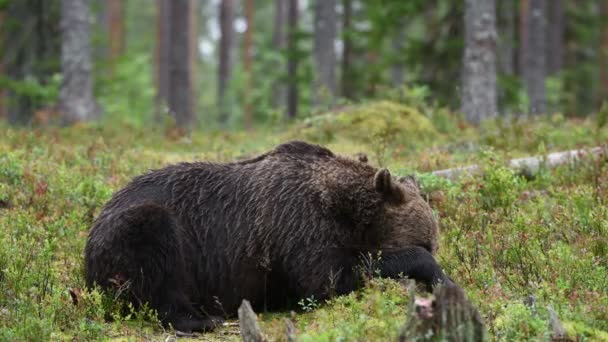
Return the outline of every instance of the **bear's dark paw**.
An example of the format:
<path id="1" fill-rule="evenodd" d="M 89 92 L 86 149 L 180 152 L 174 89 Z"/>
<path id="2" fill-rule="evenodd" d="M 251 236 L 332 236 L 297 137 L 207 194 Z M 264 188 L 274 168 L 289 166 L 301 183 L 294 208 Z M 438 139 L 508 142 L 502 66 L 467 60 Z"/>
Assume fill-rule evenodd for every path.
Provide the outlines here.
<path id="1" fill-rule="evenodd" d="M 175 318 L 168 322 L 173 328 L 173 329 L 182 333 L 203 332 L 209 332 L 222 325 L 224 322 L 223 318 L 214 316 L 204 318 L 182 317 Z"/>

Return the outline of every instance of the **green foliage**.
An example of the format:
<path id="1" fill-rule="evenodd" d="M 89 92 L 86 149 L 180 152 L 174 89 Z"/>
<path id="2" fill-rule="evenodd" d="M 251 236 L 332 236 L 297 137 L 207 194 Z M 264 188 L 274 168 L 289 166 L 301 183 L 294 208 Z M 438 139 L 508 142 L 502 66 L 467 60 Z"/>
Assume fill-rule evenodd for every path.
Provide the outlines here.
<path id="1" fill-rule="evenodd" d="M 541 340 L 549 339 L 549 335 L 546 317 L 541 317 L 530 308 L 521 303 L 511 304 L 505 307 L 503 314 L 496 318 L 496 336 L 498 340 L 503 341 Z"/>
<path id="2" fill-rule="evenodd" d="M 411 148 L 429 141 L 438 136 L 438 134 L 430 120 L 414 108 L 387 101 L 380 101 L 356 106 L 348 106 L 337 111 L 311 117 L 305 120 L 301 126 L 295 127 L 293 131 L 287 134 L 291 137 L 302 138 L 315 142 L 326 144 L 338 139 L 363 142 L 371 148 L 378 163 L 385 164 L 392 145 L 397 144 Z"/>
<path id="3" fill-rule="evenodd" d="M 102 340 L 106 336 L 161 340 L 172 334 L 161 329 L 151 309 L 136 310 L 94 289 L 84 289 L 82 254 L 90 224 L 104 202 L 133 176 L 171 162 L 199 160 L 228 161 L 250 157 L 292 137 L 311 138 L 326 142 L 336 152 L 346 154 L 366 152 L 387 165 L 397 175 L 415 174 L 441 221 L 441 247 L 436 258 L 449 275 L 461 285 L 483 315 L 491 335 L 498 340 L 546 339 L 551 332 L 545 307 L 552 305 L 571 336 L 601 341 L 608 333 L 608 208 L 608 163 L 591 158 L 542 173 L 527 181 L 506 168 L 505 160 L 518 156 L 590 145 L 608 136 L 604 128 L 595 136 L 597 121 L 573 122 L 560 115 L 532 121 L 493 121 L 478 131 L 468 128 L 442 133 L 429 118 L 436 109 L 426 104 L 423 90 L 406 100 L 413 105 L 384 101 L 345 107 L 345 111 L 314 117 L 287 127 L 287 133 L 265 130 L 253 132 L 194 132 L 191 143 L 165 140 L 143 128 L 87 125 L 67 129 L 53 128 L 46 131 L 0 127 L 0 201 L 0 307 L 0 340 Z M 277 313 L 260 315 L 262 328 L 273 340 L 284 337 L 284 317 L 291 317 L 298 329 L 298 339 L 305 341 L 365 340 L 393 340 L 406 320 L 406 305 L 409 295 L 398 281 L 371 279 L 357 292 L 325 301 L 314 298 L 301 298 L 299 314 Z M 480 163 L 485 174 L 452 182 L 421 171 Z M 203 337 L 210 340 L 231 336 L 229 327 Z M 370 258 L 362 270 L 368 277 L 375 275 L 375 259 Z M 458 118 L 445 112 L 446 124 L 457 126 Z M 77 293 L 74 305 L 70 291 Z"/>
<path id="4" fill-rule="evenodd" d="M 21 156 L 19 152 L 11 152 L 7 153 L 0 154 L 0 184 L 4 183 L 8 185 L 16 185 L 20 182 L 23 175 L 23 168 L 21 160 Z"/>
<path id="5" fill-rule="evenodd" d="M 135 53 L 131 55 L 126 55 L 120 58 L 115 64 L 113 73 L 109 73 L 107 67 L 98 69 L 97 75 L 96 92 L 98 100 L 104 111 L 103 116 L 103 124 L 120 126 L 126 124 L 136 127 L 142 127 L 151 121 L 155 110 L 154 105 L 156 92 L 154 88 L 152 64 L 150 53 Z"/>
<path id="6" fill-rule="evenodd" d="M 484 210 L 492 210 L 496 208 L 502 208 L 508 210 L 515 202 L 523 188 L 523 183 L 521 178 L 516 175 L 515 171 L 505 166 L 503 161 L 494 153 L 490 151 L 486 151 L 482 154 L 482 158 L 485 162 L 483 169 L 483 182 L 480 186 L 479 191 L 479 202 Z"/>
<path id="7" fill-rule="evenodd" d="M 59 91 L 61 80 L 61 74 L 55 74 L 47 80 L 49 81 L 44 83 L 40 80 L 34 77 L 27 77 L 21 80 L 14 80 L 0 74 L 0 89 L 6 89 L 14 93 L 15 95 L 27 98 L 40 106 L 51 106 L 57 103 L 59 95 Z"/>

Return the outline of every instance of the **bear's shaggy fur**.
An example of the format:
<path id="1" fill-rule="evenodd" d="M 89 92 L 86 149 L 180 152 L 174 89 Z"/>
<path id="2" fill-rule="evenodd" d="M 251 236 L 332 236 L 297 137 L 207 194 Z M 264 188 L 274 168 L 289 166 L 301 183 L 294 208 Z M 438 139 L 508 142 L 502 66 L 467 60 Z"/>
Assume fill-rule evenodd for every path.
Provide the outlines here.
<path id="1" fill-rule="evenodd" d="M 217 322 L 212 315 L 233 315 L 243 299 L 248 299 L 256 309 L 283 309 L 305 297 L 325 298 L 330 294 L 345 294 L 359 285 L 357 270 L 362 254 L 382 252 L 377 268 L 384 277 L 409 276 L 431 286 L 440 281 L 449 282 L 431 255 L 437 250 L 438 226 L 431 209 L 420 195 L 417 186 L 407 179 L 395 181 L 386 169 L 379 170 L 364 162 L 335 155 L 327 148 L 296 141 L 277 146 L 274 150 L 249 160 L 225 164 L 201 162 L 177 164 L 136 177 L 107 203 L 91 229 L 85 252 L 85 267 L 88 286 L 98 285 L 103 289 L 121 288 L 135 304 L 147 303 L 158 311 L 163 322 L 183 331 L 212 329 Z"/>

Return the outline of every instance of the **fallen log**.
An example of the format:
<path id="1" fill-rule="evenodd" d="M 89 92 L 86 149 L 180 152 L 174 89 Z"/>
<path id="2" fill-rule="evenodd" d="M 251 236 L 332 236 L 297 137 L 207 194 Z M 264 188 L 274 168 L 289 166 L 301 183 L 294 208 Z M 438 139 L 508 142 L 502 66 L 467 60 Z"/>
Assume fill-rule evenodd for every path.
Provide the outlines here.
<path id="1" fill-rule="evenodd" d="M 595 147 L 590 149 L 573 150 L 551 153 L 545 156 L 537 156 L 513 159 L 509 163 L 509 167 L 515 170 L 520 174 L 531 177 L 537 173 L 542 167 L 551 168 L 570 163 L 574 163 L 587 156 L 591 155 L 606 158 L 607 154 L 607 147 Z M 470 165 L 468 166 L 458 167 L 449 169 L 434 171 L 431 174 L 454 181 L 459 179 L 463 176 L 481 174 L 482 168 L 478 165 Z"/>

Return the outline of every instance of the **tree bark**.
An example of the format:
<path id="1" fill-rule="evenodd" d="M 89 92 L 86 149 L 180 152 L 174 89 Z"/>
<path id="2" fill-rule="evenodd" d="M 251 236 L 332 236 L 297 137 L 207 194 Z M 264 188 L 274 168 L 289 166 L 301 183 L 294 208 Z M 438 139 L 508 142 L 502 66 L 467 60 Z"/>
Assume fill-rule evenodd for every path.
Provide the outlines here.
<path id="1" fill-rule="evenodd" d="M 600 101 L 608 101 L 608 2 L 604 0 L 600 0 L 600 5 L 601 36 L 599 59 L 600 59 L 599 65 L 600 77 L 600 92 L 599 97 Z"/>
<path id="2" fill-rule="evenodd" d="M 287 2 L 284 0 L 275 0 L 275 5 L 274 22 L 272 44 L 276 51 L 284 51 L 287 46 L 287 35 L 285 30 L 287 18 Z M 286 89 L 284 84 L 281 80 L 277 80 L 273 87 L 273 97 L 272 102 L 274 107 L 280 107 L 285 105 Z"/>
<path id="3" fill-rule="evenodd" d="M 287 114 L 287 119 L 292 119 L 296 117 L 298 112 L 298 101 L 299 97 L 298 92 L 298 81 L 297 77 L 298 63 L 299 58 L 297 52 L 298 48 L 297 43 L 298 21 L 299 13 L 298 0 L 289 0 L 288 11 L 288 47 L 289 53 L 287 67 L 288 79 Z"/>
<path id="4" fill-rule="evenodd" d="M 219 119 L 220 123 L 225 125 L 228 122 L 230 113 L 230 104 L 227 97 L 228 90 L 232 72 L 231 53 L 233 42 L 233 0 L 221 0 L 220 5 L 220 29 L 221 35 L 219 45 L 218 87 L 218 103 Z"/>
<path id="5" fill-rule="evenodd" d="M 6 110 L 6 92 L 4 88 L 0 87 L 0 119 L 7 119 Z M 0 77 L 4 77 L 5 73 L 4 58 L 5 58 L 4 54 L 0 54 Z M 4 21 L 4 12 L 0 10 L 0 28 L 3 28 L 5 24 Z M 4 39 L 3 35 L 0 35 L 0 51 L 4 51 Z"/>
<path id="6" fill-rule="evenodd" d="M 171 43 L 170 28 L 171 24 L 171 20 L 169 4 L 169 0 L 157 0 L 157 6 L 156 51 L 155 55 L 156 65 L 156 88 L 157 92 L 156 97 L 156 113 L 155 118 L 158 123 L 162 122 L 164 115 L 168 112 L 169 86 L 169 55 Z"/>
<path id="7" fill-rule="evenodd" d="M 516 25 L 515 21 L 516 17 L 515 9 L 516 1 L 500 1 L 497 3 L 498 9 L 500 33 L 498 35 L 498 39 L 499 53 L 498 57 L 500 72 L 506 75 L 514 75 L 516 67 L 514 48 L 515 43 Z"/>
<path id="8" fill-rule="evenodd" d="M 245 13 L 247 24 L 247 28 L 245 32 L 243 51 L 244 66 L 245 74 L 245 91 L 244 122 L 246 129 L 251 130 L 252 128 L 252 97 L 253 75 L 252 65 L 253 63 L 253 41 L 254 19 L 254 5 L 253 0 L 245 0 Z"/>
<path id="9" fill-rule="evenodd" d="M 109 41 L 109 56 L 111 71 L 113 72 L 117 59 L 123 54 L 125 46 L 125 36 L 124 13 L 124 5 L 123 0 L 107 0 L 107 26 Z"/>
<path id="10" fill-rule="evenodd" d="M 527 16 L 529 29 L 525 45 L 526 54 L 524 58 L 523 73 L 524 84 L 529 98 L 529 113 L 533 115 L 542 114 L 546 112 L 546 99 L 545 88 L 546 66 L 546 19 L 547 11 L 546 0 L 529 0 L 529 12 Z"/>
<path id="11" fill-rule="evenodd" d="M 463 90 L 462 110 L 469 122 L 476 124 L 485 119 L 493 118 L 497 115 L 496 92 L 496 13 L 494 0 L 467 0 L 465 14 L 465 48 L 463 64 Z"/>
<path id="12" fill-rule="evenodd" d="M 91 55 L 90 30 L 90 16 L 88 0 L 62 0 L 61 5 L 62 54 L 61 59 L 63 81 L 60 90 L 60 106 L 63 124 L 72 124 L 82 121 L 88 121 L 94 119 L 98 113 L 98 108 L 93 95 L 92 83 L 93 81 Z"/>
<path id="13" fill-rule="evenodd" d="M 406 38 L 406 32 L 405 27 L 406 25 L 405 20 L 401 20 L 398 27 L 395 31 L 395 35 L 392 40 L 392 48 L 395 55 L 395 59 L 391 67 L 391 79 L 393 87 L 398 87 L 403 85 L 404 81 L 404 59 L 402 56 L 403 54 L 404 42 Z"/>
<path id="14" fill-rule="evenodd" d="M 192 42 L 191 38 L 191 27 L 190 23 L 191 17 L 190 13 L 192 6 L 191 0 L 170 0 L 170 13 L 171 19 L 170 32 L 171 42 L 169 54 L 169 94 L 168 107 L 174 118 L 179 129 L 184 133 L 188 132 L 191 130 L 194 119 L 193 110 L 193 103 L 191 63 L 191 58 L 192 54 L 190 48 Z"/>
<path id="15" fill-rule="evenodd" d="M 549 3 L 549 18 L 547 28 L 548 41 L 547 60 L 547 74 L 549 75 L 557 73 L 563 68 L 563 56 L 564 50 L 563 46 L 564 36 L 564 23 L 565 16 L 563 0 L 551 0 Z"/>
<path id="16" fill-rule="evenodd" d="M 30 0 L 26 1 L 9 1 L 4 9 L 5 21 L 0 30 L 3 46 L 11 48 L 1 50 L 4 67 L 4 75 L 12 81 L 22 81 L 27 79 L 44 86 L 48 84 L 54 75 L 61 71 L 61 49 L 62 45 L 60 24 L 61 18 L 61 1 Z M 22 124 L 30 123 L 33 117 L 33 113 L 42 108 L 55 105 L 57 99 L 50 97 L 37 97 L 22 93 L 9 88 L 6 92 L 6 115 L 9 122 Z"/>
<path id="17" fill-rule="evenodd" d="M 519 17 L 519 41 L 518 68 L 519 74 L 523 76 L 529 53 L 529 38 L 530 6 L 530 0 L 520 0 Z"/>
<path id="18" fill-rule="evenodd" d="M 343 97 L 351 99 L 353 98 L 352 78 L 352 57 L 353 53 L 352 30 L 352 14 L 353 16 L 352 0 L 343 0 L 343 27 L 342 32 L 343 38 L 343 49 L 341 71 L 341 91 Z"/>
<path id="19" fill-rule="evenodd" d="M 336 20 L 336 0 L 324 0 L 322 1 L 315 1 L 314 10 L 314 51 L 315 73 L 315 81 L 313 84 L 313 101 L 314 105 L 327 104 L 331 105 L 335 101 L 336 88 L 335 79 L 336 61 L 336 57 L 334 45 L 337 33 Z"/>

